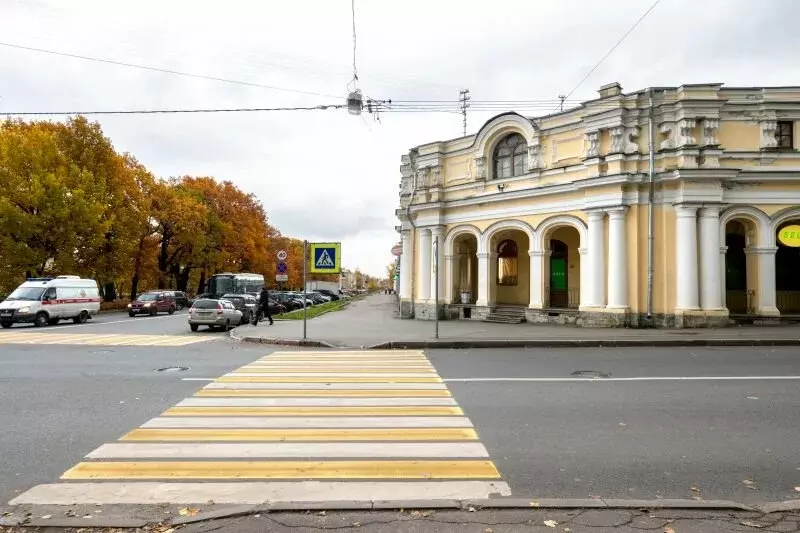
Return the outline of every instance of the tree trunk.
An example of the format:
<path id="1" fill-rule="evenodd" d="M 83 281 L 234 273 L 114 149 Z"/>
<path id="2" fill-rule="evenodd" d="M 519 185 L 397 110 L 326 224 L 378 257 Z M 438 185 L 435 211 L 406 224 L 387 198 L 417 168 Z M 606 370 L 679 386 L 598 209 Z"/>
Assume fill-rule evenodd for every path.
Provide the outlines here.
<path id="1" fill-rule="evenodd" d="M 103 293 L 103 297 L 105 302 L 114 302 L 117 298 L 116 287 L 114 282 L 110 282 L 105 284 Z"/>
<path id="2" fill-rule="evenodd" d="M 161 238 L 160 249 L 158 260 L 159 275 L 158 280 L 158 289 L 164 289 L 166 284 L 166 276 L 169 264 L 168 259 L 168 250 L 170 238 L 169 230 L 165 228 Z"/>
<path id="3" fill-rule="evenodd" d="M 204 268 L 201 272 L 197 290 L 196 294 L 199 295 L 205 292 L 206 276 L 206 272 Z"/>
<path id="4" fill-rule="evenodd" d="M 188 284 L 192 266 L 188 265 L 182 269 L 178 270 L 177 274 L 177 291 L 188 292 Z"/>
<path id="5" fill-rule="evenodd" d="M 135 300 L 138 292 L 138 286 L 139 278 L 138 271 L 133 277 L 131 281 L 130 300 L 133 301 Z"/>

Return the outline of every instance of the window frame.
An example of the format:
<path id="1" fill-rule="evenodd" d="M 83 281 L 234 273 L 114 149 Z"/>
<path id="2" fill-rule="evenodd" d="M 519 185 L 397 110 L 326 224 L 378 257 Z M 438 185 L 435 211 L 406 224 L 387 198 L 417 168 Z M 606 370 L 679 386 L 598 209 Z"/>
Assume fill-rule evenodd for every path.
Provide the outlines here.
<path id="1" fill-rule="evenodd" d="M 782 120 L 778 120 L 776 124 L 775 136 L 776 140 L 776 148 L 779 150 L 794 150 L 794 121 Z M 788 143 L 782 144 L 782 141 L 788 139 Z"/>
<path id="2" fill-rule="evenodd" d="M 517 242 L 512 239 L 504 239 L 497 245 L 496 272 L 496 285 L 501 286 L 517 286 L 519 283 L 519 255 Z M 508 260 L 513 259 L 513 263 L 514 270 L 513 275 L 511 275 L 506 278 L 501 277 L 501 266 L 504 259 Z M 513 245 L 513 253 L 502 251 L 507 244 Z"/>
<path id="3" fill-rule="evenodd" d="M 514 132 L 503 137 L 495 146 L 492 152 L 492 163 L 493 179 L 506 179 L 523 176 L 528 173 L 527 164 L 528 166 L 528 145 L 524 136 L 520 133 Z M 507 154 L 500 155 L 500 151 L 506 151 Z M 516 141 L 513 144 L 509 143 L 512 139 Z"/>

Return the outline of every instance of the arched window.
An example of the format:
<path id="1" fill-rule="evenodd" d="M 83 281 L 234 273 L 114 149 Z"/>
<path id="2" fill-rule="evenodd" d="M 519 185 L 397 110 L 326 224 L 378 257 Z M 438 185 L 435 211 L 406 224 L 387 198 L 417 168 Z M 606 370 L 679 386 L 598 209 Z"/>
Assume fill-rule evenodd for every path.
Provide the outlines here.
<path id="1" fill-rule="evenodd" d="M 509 239 L 501 242 L 497 248 L 497 285 L 508 285 L 512 286 L 517 285 L 518 273 L 518 254 L 517 245 L 515 241 Z"/>
<path id="2" fill-rule="evenodd" d="M 499 179 L 524 175 L 527 171 L 527 144 L 522 135 L 516 133 L 507 136 L 496 146 L 493 154 L 494 170 L 494 178 Z"/>

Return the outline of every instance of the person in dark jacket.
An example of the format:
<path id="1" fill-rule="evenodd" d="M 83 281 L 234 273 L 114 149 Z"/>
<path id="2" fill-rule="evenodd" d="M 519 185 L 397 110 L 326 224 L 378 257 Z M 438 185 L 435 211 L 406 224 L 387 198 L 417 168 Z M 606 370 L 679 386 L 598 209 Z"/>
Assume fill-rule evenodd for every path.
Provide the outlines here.
<path id="1" fill-rule="evenodd" d="M 254 322 L 256 326 L 262 314 L 269 320 L 270 326 L 274 323 L 269 310 L 269 294 L 266 286 L 262 288 L 259 299 L 259 309 L 257 313 Z"/>

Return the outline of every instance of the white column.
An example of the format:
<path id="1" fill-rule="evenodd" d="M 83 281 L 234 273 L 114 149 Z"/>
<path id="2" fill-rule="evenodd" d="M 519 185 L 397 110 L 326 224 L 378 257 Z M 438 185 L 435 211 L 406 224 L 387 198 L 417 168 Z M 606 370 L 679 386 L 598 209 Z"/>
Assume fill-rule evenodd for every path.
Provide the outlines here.
<path id="1" fill-rule="evenodd" d="M 609 244 L 608 267 L 608 308 L 624 309 L 629 306 L 628 299 L 627 237 L 626 218 L 627 206 L 609 211 Z"/>
<path id="2" fill-rule="evenodd" d="M 719 269 L 720 281 L 719 285 L 720 291 L 720 300 L 722 307 L 727 308 L 726 279 L 726 255 L 728 247 L 722 244 L 719 249 L 720 258 L 719 259 Z"/>
<path id="3" fill-rule="evenodd" d="M 476 303 L 476 306 L 489 306 L 489 294 L 490 266 L 489 262 L 491 253 L 486 252 L 477 252 L 478 264 L 478 291 Z"/>
<path id="4" fill-rule="evenodd" d="M 588 260 L 589 257 L 588 248 L 584 247 L 578 248 L 580 259 L 579 269 L 580 269 L 579 275 L 580 281 L 579 307 L 585 307 L 589 301 Z"/>
<path id="5" fill-rule="evenodd" d="M 419 259 L 418 269 L 419 275 L 419 288 L 418 290 L 419 300 L 425 302 L 431 298 L 431 250 L 431 230 L 427 228 L 420 229 L 420 240 L 418 257 Z"/>
<path id="6" fill-rule="evenodd" d="M 605 293 L 605 246 L 604 221 L 605 213 L 600 211 L 593 211 L 588 214 L 588 249 L 589 254 L 588 269 L 586 279 L 588 282 L 587 294 L 589 300 L 586 305 L 588 307 L 605 307 L 606 302 Z"/>
<path id="7" fill-rule="evenodd" d="M 445 267 L 444 232 L 444 227 L 435 227 L 431 229 L 431 243 L 436 242 L 438 238 L 436 263 L 438 266 L 438 274 L 434 275 L 432 271 L 433 264 L 428 268 L 431 275 L 429 286 L 430 288 L 430 294 L 429 299 L 435 299 L 437 279 L 439 284 L 438 290 L 439 300 L 442 301 L 445 297 Z"/>
<path id="8" fill-rule="evenodd" d="M 411 235 L 410 231 L 403 231 L 401 235 L 402 248 L 400 276 L 400 291 L 399 295 L 401 299 L 406 300 L 412 299 L 411 289 L 412 285 L 413 268 L 411 244 Z"/>
<path id="9" fill-rule="evenodd" d="M 701 268 L 700 287 L 700 302 L 703 310 L 717 310 L 722 309 L 721 288 L 724 278 L 720 279 L 720 237 L 719 208 L 715 206 L 709 206 L 701 209 L 700 216 L 700 264 Z"/>
<path id="10" fill-rule="evenodd" d="M 677 293 L 676 308 L 680 310 L 695 310 L 699 308 L 698 287 L 697 229 L 696 216 L 697 208 L 690 206 L 676 206 L 676 260 L 677 266 L 676 275 Z"/>
<path id="11" fill-rule="evenodd" d="M 448 304 L 453 303 L 460 303 L 460 295 L 458 296 L 459 301 L 455 302 L 453 294 L 453 289 L 455 282 L 454 277 L 454 273 L 456 270 L 455 265 L 458 256 L 449 254 L 445 254 L 445 264 L 442 272 L 444 287 L 444 294 L 439 297 Z"/>
<path id="12" fill-rule="evenodd" d="M 772 247 L 752 248 L 744 250 L 746 254 L 758 254 L 759 276 L 758 298 L 759 302 L 757 313 L 764 316 L 780 316 L 780 312 L 776 306 L 776 264 L 775 266 L 777 247 Z"/>
<path id="13" fill-rule="evenodd" d="M 547 252 L 544 251 L 529 251 L 530 265 L 530 293 L 529 308 L 536 309 L 541 309 L 544 307 L 543 298 L 543 258 Z"/>

